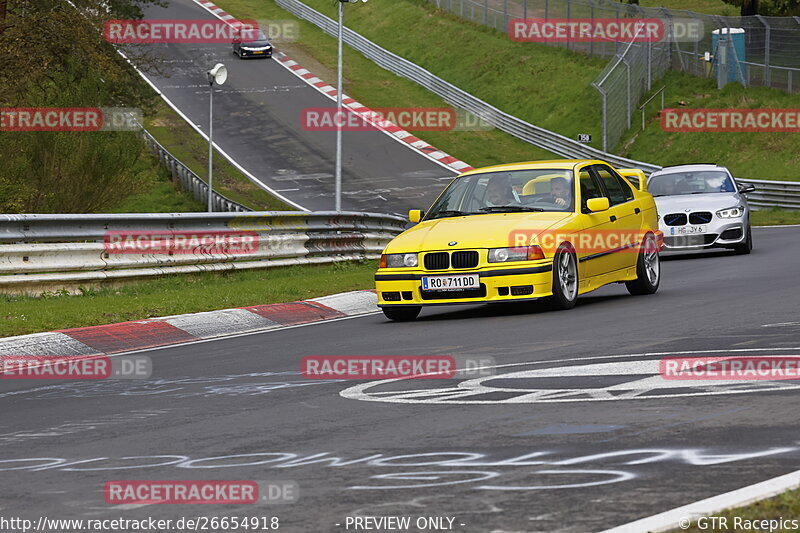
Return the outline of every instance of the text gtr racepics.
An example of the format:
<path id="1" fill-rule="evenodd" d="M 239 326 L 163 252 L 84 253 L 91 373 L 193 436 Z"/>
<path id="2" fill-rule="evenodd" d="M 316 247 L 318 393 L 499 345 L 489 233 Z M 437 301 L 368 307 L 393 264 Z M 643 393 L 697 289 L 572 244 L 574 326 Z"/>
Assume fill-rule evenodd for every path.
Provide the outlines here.
<path id="1" fill-rule="evenodd" d="M 556 160 L 502 165 L 473 170 L 455 178 L 426 213 L 418 210 L 409 211 L 409 219 L 418 224 L 392 240 L 383 252 L 375 278 L 380 307 L 390 320 L 414 320 L 423 306 L 464 303 L 511 302 L 548 298 L 555 309 L 573 308 L 578 296 L 610 283 L 624 282 L 631 294 L 655 294 L 660 282 L 659 252 L 663 243 L 653 197 L 647 192 L 645 174 L 638 169 L 617 170 L 600 160 Z"/>

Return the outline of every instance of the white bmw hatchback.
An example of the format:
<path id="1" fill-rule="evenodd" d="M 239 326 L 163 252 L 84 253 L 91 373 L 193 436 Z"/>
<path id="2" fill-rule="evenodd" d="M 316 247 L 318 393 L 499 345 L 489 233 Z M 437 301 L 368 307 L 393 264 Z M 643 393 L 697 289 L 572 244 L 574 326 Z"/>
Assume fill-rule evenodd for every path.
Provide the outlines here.
<path id="1" fill-rule="evenodd" d="M 659 219 L 659 228 L 664 234 L 664 251 L 681 251 L 717 248 L 730 248 L 741 254 L 750 254 L 753 244 L 750 223 L 750 210 L 744 194 L 755 189 L 751 186 L 739 186 L 727 168 L 715 165 L 699 164 L 666 167 L 652 174 L 648 180 L 648 190 L 655 198 Z"/>

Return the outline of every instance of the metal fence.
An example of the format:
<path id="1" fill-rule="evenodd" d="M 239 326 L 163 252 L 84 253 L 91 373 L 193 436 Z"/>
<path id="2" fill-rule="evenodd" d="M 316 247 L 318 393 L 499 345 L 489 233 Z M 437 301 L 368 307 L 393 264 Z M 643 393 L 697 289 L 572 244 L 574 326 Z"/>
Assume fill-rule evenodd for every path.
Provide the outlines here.
<path id="1" fill-rule="evenodd" d="M 472 21 L 507 33 L 510 20 L 517 18 L 571 19 L 626 18 L 657 18 L 665 22 L 672 37 L 675 19 L 696 21 L 702 29 L 702 39 L 684 43 L 671 37 L 662 42 L 652 43 L 584 42 L 553 42 L 547 44 L 564 47 L 594 56 L 614 57 L 592 85 L 599 91 L 603 108 L 603 150 L 607 151 L 615 146 L 632 123 L 632 116 L 641 98 L 662 75 L 670 68 L 705 77 L 710 76 L 717 67 L 716 60 L 704 61 L 706 51 L 713 57 L 724 52 L 728 59 L 727 68 L 735 68 L 732 78 L 746 85 L 761 85 L 796 92 L 800 83 L 800 17 L 737 17 L 700 14 L 691 11 L 646 7 L 603 0 L 427 0 L 440 8 Z M 734 47 L 731 39 L 716 40 L 721 34 L 729 36 L 731 27 L 744 29 L 743 48 Z M 725 49 L 720 51 L 717 42 L 725 42 Z"/>
<path id="2" fill-rule="evenodd" d="M 251 212 L 244 213 L 95 214 L 89 215 L 0 215 L 0 290 L 7 292 L 23 292 L 35 294 L 67 285 L 193 272 L 266 268 L 278 266 L 376 258 L 389 241 L 404 230 L 407 221 L 400 216 L 354 212 Z M 165 243 L 167 238 L 208 235 L 247 231 L 255 244 L 245 253 L 236 253 L 205 245 L 179 250 L 125 250 L 109 245 L 115 241 L 110 236 L 147 234 L 156 238 L 156 242 Z"/>
<path id="3" fill-rule="evenodd" d="M 206 182 L 164 148 L 148 131 L 142 128 L 142 136 L 147 146 L 151 152 L 170 173 L 173 182 L 192 194 L 195 199 L 203 205 L 207 205 L 208 191 L 208 186 Z M 244 205 L 237 203 L 214 191 L 212 198 L 212 206 L 214 211 L 233 212 L 247 212 L 252 210 Z"/>

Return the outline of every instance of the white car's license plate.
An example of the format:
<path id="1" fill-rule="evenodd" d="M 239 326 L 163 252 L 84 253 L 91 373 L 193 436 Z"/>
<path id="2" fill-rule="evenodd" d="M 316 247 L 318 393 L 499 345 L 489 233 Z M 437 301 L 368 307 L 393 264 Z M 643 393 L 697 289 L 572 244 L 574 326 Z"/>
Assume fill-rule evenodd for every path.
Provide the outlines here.
<path id="1" fill-rule="evenodd" d="M 422 290 L 426 291 L 449 290 L 474 289 L 480 287 L 479 278 L 478 274 L 465 274 L 461 275 L 435 276 L 422 276 Z"/>
<path id="2" fill-rule="evenodd" d="M 707 226 L 681 226 L 683 227 L 671 228 L 673 234 L 687 235 L 692 234 L 698 234 L 707 233 Z"/>

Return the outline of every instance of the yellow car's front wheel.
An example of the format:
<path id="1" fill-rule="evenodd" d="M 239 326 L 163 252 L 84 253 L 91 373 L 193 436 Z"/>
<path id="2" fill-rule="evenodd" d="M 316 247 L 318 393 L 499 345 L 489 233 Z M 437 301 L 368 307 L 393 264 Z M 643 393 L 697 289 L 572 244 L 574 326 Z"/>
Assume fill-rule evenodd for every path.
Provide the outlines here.
<path id="1" fill-rule="evenodd" d="M 563 242 L 557 250 L 553 260 L 553 266 L 552 295 L 549 300 L 552 308 L 564 310 L 573 308 L 576 303 L 578 295 L 578 272 L 576 256 L 573 250 L 569 244 Z"/>

